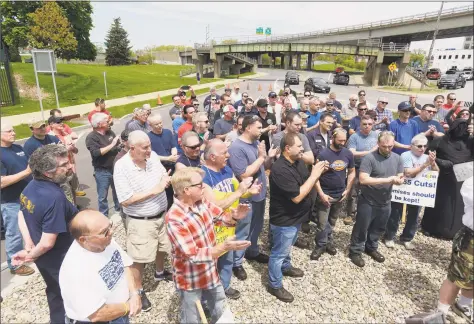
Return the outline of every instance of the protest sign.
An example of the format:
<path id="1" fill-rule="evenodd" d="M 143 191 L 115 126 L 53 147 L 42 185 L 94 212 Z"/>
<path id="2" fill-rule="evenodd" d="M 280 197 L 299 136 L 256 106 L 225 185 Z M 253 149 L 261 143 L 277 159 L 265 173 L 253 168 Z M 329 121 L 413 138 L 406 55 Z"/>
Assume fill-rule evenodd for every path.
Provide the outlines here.
<path id="1" fill-rule="evenodd" d="M 439 172 L 435 171 L 423 171 L 414 178 L 405 178 L 405 181 L 403 185 L 393 185 L 392 192 L 392 201 L 405 204 L 429 207 L 435 207 L 436 190 Z"/>

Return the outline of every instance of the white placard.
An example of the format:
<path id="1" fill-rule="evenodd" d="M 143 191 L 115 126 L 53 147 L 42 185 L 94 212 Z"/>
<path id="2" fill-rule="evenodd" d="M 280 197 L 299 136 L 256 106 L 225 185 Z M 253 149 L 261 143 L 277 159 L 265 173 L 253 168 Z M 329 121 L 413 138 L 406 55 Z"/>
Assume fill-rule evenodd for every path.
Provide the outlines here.
<path id="1" fill-rule="evenodd" d="M 392 201 L 412 205 L 428 207 L 435 207 L 436 190 L 439 173 L 436 171 L 423 171 L 414 178 L 405 178 L 405 183 L 402 185 L 393 185 L 392 194 Z"/>

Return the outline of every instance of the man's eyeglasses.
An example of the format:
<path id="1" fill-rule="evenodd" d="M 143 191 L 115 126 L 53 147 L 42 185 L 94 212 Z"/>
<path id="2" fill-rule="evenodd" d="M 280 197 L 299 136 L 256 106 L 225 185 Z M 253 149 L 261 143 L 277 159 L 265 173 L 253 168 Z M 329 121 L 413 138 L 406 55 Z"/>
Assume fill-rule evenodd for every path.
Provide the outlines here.
<path id="1" fill-rule="evenodd" d="M 197 104 L 193 104 L 194 107 L 199 107 L 200 104 L 198 102 Z"/>
<path id="2" fill-rule="evenodd" d="M 350 101 L 357 101 L 357 99 L 350 99 Z"/>
<path id="3" fill-rule="evenodd" d="M 304 97 L 310 97 L 312 95 L 310 94 L 305 94 Z"/>
<path id="4" fill-rule="evenodd" d="M 366 94 L 365 93 L 361 93 L 361 94 L 358 95 L 360 96 L 365 96 Z"/>
<path id="5" fill-rule="evenodd" d="M 468 112 L 464 112 L 459 115 L 459 116 L 463 117 L 464 116 L 470 116 L 470 113 Z"/>
<path id="6" fill-rule="evenodd" d="M 426 145 L 413 145 L 419 149 L 425 148 L 428 146 Z"/>
<path id="7" fill-rule="evenodd" d="M 388 102 L 382 101 L 379 102 L 382 104 L 388 104 Z"/>
<path id="8" fill-rule="evenodd" d="M 358 108 L 359 111 L 365 111 L 369 109 L 366 108 Z"/>
<path id="9" fill-rule="evenodd" d="M 326 104 L 326 106 L 334 106 L 334 104 Z"/>
<path id="10" fill-rule="evenodd" d="M 209 120 L 203 120 L 205 121 L 201 121 L 199 122 L 203 122 L 207 124 L 209 123 Z"/>
<path id="11" fill-rule="evenodd" d="M 200 148 L 201 144 L 197 144 L 193 146 L 184 145 L 188 148 L 194 150 Z"/>
<path id="12" fill-rule="evenodd" d="M 202 189 L 203 187 L 203 183 L 201 180 L 201 182 L 194 184 L 189 185 L 189 187 L 197 187 Z"/>
<path id="13" fill-rule="evenodd" d="M 248 98 L 248 95 L 243 95 L 242 97 L 244 98 Z"/>

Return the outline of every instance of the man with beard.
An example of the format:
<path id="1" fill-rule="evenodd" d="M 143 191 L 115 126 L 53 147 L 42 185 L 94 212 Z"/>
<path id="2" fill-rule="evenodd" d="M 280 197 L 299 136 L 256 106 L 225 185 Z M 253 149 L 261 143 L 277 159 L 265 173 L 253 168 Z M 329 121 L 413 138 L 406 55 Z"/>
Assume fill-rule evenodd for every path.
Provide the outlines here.
<path id="1" fill-rule="evenodd" d="M 310 256 L 310 260 L 318 260 L 324 252 L 334 256 L 337 252 L 333 240 L 333 231 L 342 206 L 342 202 L 350 195 L 355 176 L 354 158 L 352 152 L 348 149 L 344 147 L 347 139 L 347 134 L 344 129 L 338 128 L 333 131 L 331 144 L 328 148 L 324 148 L 318 155 L 318 161 L 328 161 L 328 170 L 320 178 L 316 185 L 316 189 L 318 196 L 314 207 L 315 217 L 317 228 L 315 238 L 315 248 Z"/>
<path id="2" fill-rule="evenodd" d="M 25 249 L 14 255 L 11 264 L 20 265 L 26 262 L 35 262 L 36 265 L 46 284 L 46 292 L 48 303 L 51 323 L 64 323 L 65 313 L 63 301 L 59 284 L 59 271 L 63 260 L 73 240 L 68 230 L 68 224 L 77 213 L 77 209 L 66 197 L 59 185 L 65 183 L 72 175 L 72 167 L 69 161 L 67 149 L 61 145 L 46 145 L 35 151 L 29 159 L 29 166 L 32 171 L 33 179 L 26 187 L 20 196 L 21 210 L 18 216 L 19 225 L 25 244 Z"/>

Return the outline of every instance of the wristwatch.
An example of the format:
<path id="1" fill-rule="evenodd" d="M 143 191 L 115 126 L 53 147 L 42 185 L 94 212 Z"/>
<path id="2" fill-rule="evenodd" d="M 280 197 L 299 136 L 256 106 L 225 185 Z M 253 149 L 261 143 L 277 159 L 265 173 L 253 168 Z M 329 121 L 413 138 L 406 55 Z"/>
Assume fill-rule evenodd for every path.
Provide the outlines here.
<path id="1" fill-rule="evenodd" d="M 141 291 L 139 290 L 133 290 L 135 291 L 131 291 L 129 295 L 130 298 L 136 295 L 141 296 Z"/>

